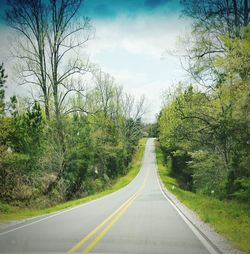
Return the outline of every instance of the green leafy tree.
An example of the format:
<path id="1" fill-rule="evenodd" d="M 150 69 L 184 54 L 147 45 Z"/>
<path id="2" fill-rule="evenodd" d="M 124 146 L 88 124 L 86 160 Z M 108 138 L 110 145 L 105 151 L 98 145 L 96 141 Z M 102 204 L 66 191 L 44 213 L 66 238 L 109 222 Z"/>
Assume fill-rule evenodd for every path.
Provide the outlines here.
<path id="1" fill-rule="evenodd" d="M 88 177 L 93 177 L 94 159 L 94 153 L 92 141 L 90 135 L 90 127 L 86 116 L 82 115 L 75 114 L 72 119 L 68 119 L 68 121 L 67 150 L 66 164 L 65 167 L 66 169 L 63 176 L 68 186 L 66 196 L 67 200 L 68 199 L 79 197 L 84 194 L 87 194 L 93 190 L 88 190 L 88 186 L 86 184 Z"/>
<path id="2" fill-rule="evenodd" d="M 35 102 L 33 106 L 25 111 L 27 112 L 18 112 L 17 105 L 18 101 L 16 97 L 12 97 L 12 105 L 13 125 L 14 133 L 12 139 L 12 147 L 14 151 L 31 155 L 35 155 L 39 150 L 42 138 L 43 138 L 43 123 L 42 112 L 39 103 Z"/>

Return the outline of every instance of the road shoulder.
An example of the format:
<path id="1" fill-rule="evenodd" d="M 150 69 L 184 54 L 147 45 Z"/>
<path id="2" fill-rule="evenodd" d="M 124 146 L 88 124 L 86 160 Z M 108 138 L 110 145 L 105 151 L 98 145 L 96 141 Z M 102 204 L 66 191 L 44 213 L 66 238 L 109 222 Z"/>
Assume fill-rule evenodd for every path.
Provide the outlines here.
<path id="1" fill-rule="evenodd" d="M 195 228 L 213 247 L 218 253 L 223 254 L 243 254 L 245 253 L 241 251 L 234 248 L 233 249 L 232 243 L 216 232 L 211 225 L 208 224 L 201 220 L 197 214 L 192 210 L 179 201 L 175 195 L 169 191 L 167 189 L 163 183 L 160 177 L 158 167 L 158 160 L 157 162 L 157 175 L 159 182 L 160 187 L 162 191 L 166 197 L 185 218 L 192 224 Z"/>

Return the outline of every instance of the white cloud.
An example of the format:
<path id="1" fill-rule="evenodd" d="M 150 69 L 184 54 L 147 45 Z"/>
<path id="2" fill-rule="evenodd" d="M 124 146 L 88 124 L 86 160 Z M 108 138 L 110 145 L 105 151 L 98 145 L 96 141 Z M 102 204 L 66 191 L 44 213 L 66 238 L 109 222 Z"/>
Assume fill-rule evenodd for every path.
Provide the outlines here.
<path id="1" fill-rule="evenodd" d="M 93 56 L 105 50 L 116 49 L 123 49 L 132 54 L 144 54 L 159 58 L 161 56 L 165 49 L 174 49 L 177 37 L 185 32 L 188 26 L 187 21 L 179 19 L 178 15 L 172 15 L 160 16 L 156 14 L 152 15 L 141 14 L 133 18 L 133 19 L 127 16 L 119 16 L 114 20 L 108 20 L 104 22 L 99 20 L 93 22 L 96 29 L 96 38 L 90 42 L 88 48 Z"/>
<path id="2" fill-rule="evenodd" d="M 98 20 L 92 20 L 96 30 L 96 36 L 94 40 L 90 41 L 87 49 L 93 61 L 97 62 L 104 71 L 108 72 L 116 78 L 117 82 L 123 85 L 125 90 L 138 97 L 145 93 L 149 104 L 149 112 L 145 117 L 146 120 L 153 121 L 161 106 L 161 99 L 163 91 L 180 80 L 184 80 L 184 72 L 181 67 L 178 57 L 165 54 L 166 50 L 170 51 L 176 49 L 176 42 L 179 36 L 183 35 L 190 28 L 190 22 L 179 18 L 178 14 L 161 14 L 141 14 L 131 18 L 127 16 L 119 16 L 114 20 L 106 20 L 105 22 Z"/>

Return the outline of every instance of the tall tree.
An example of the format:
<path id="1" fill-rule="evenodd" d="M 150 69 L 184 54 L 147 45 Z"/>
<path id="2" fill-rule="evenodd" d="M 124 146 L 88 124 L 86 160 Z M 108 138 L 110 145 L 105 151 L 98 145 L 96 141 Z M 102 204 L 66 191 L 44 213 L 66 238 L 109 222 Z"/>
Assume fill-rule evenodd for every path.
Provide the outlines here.
<path id="1" fill-rule="evenodd" d="M 76 53 L 79 48 L 91 38 L 91 26 L 87 17 L 80 18 L 77 14 L 83 1 L 79 0 L 51 0 L 47 1 L 43 0 L 8 0 L 8 8 L 6 12 L 6 22 L 21 35 L 14 50 L 14 54 L 20 61 L 19 68 L 22 79 L 22 84 L 29 84 L 37 86 L 41 89 L 47 119 L 49 120 L 52 108 L 58 122 L 63 107 L 67 97 L 71 92 L 79 92 L 80 88 L 76 88 L 72 85 L 73 79 L 76 75 L 84 74 L 87 68 L 86 65 Z"/>
<path id="2" fill-rule="evenodd" d="M 47 119 L 50 119 L 50 104 L 49 106 L 50 88 L 47 78 L 47 70 L 46 47 L 46 34 L 47 36 L 49 22 L 47 12 L 48 14 L 49 9 L 42 0 L 7 0 L 8 8 L 6 12 L 6 21 L 9 26 L 18 32 L 17 43 L 13 49 L 13 55 L 18 58 L 19 62 L 18 66 L 21 78 L 21 84 L 29 84 L 37 86 L 41 89 L 43 97 L 44 106 Z"/>
<path id="3" fill-rule="evenodd" d="M 4 100 L 5 96 L 5 89 L 4 85 L 6 81 L 7 75 L 5 74 L 5 70 L 3 66 L 3 62 L 0 66 L 0 116 L 3 115 L 4 115 L 5 108 L 5 104 Z"/>
<path id="4" fill-rule="evenodd" d="M 51 119 L 53 133 L 52 137 L 55 145 L 60 163 L 58 163 L 56 180 L 49 185 L 48 192 L 53 189 L 56 184 L 62 177 L 65 169 L 66 152 L 65 130 L 63 122 L 65 113 L 71 112 L 68 108 L 70 95 L 76 93 L 80 93 L 85 89 L 75 80 L 88 71 L 88 61 L 81 57 L 79 53 L 80 48 L 89 40 L 92 34 L 89 18 L 78 15 L 83 0 L 18 0 L 8 0 L 8 8 L 6 12 L 6 22 L 21 35 L 17 42 L 14 54 L 19 60 L 20 71 L 23 84 L 29 84 L 35 88 L 39 87 L 42 95 L 47 120 Z"/>
<path id="5" fill-rule="evenodd" d="M 48 75 L 52 90 L 54 105 L 54 109 L 60 141 L 63 145 L 63 138 L 61 118 L 62 110 L 66 97 L 71 92 L 78 92 L 83 89 L 72 87 L 72 80 L 74 75 L 85 74 L 87 70 L 87 66 L 78 55 L 73 53 L 89 40 L 90 36 L 90 28 L 89 19 L 85 17 L 81 19 L 77 18 L 76 15 L 81 5 L 82 1 L 80 0 L 72 0 L 66 1 L 60 0 L 50 0 L 49 6 L 51 10 L 49 13 L 50 26 L 49 24 L 47 36 L 49 51 L 49 70 Z M 70 55 L 74 55 L 76 57 L 68 60 Z"/>

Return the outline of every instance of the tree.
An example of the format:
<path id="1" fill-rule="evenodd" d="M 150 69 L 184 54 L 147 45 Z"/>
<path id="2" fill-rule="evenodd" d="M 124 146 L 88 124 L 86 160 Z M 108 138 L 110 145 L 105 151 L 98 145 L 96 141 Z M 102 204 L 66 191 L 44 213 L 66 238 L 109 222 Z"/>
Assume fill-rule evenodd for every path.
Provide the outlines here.
<path id="1" fill-rule="evenodd" d="M 21 63 L 19 67 L 20 74 L 22 79 L 21 84 L 29 84 L 38 87 L 42 90 L 44 106 L 47 119 L 50 119 L 50 107 L 49 103 L 50 97 L 50 87 L 48 83 L 46 49 L 46 38 L 49 24 L 48 15 L 49 7 L 46 6 L 44 1 L 40 0 L 23 0 L 19 1 L 15 0 L 7 0 L 8 8 L 6 12 L 6 23 L 17 32 L 22 37 L 17 37 L 17 45 L 15 45 L 13 54 Z"/>
<path id="2" fill-rule="evenodd" d="M 52 108 L 59 126 L 60 124 L 60 116 L 68 95 L 72 92 L 78 92 L 82 89 L 72 86 L 73 77 L 78 76 L 85 73 L 87 69 L 86 65 L 76 53 L 79 48 L 91 38 L 91 28 L 88 17 L 83 17 L 80 19 L 77 15 L 82 2 L 81 0 L 69 0 L 71 1 L 55 0 L 46 1 L 24 0 L 19 1 L 13 0 L 8 0 L 8 8 L 6 12 L 6 22 L 21 35 L 13 54 L 21 61 L 20 68 L 20 73 L 22 77 L 22 84 L 30 84 L 41 89 L 47 119 L 49 120 Z M 53 106 L 51 105 L 51 98 L 53 102 Z M 60 125 L 57 129 L 60 130 Z"/>
<path id="3" fill-rule="evenodd" d="M 222 198 L 229 198 L 236 197 L 242 200 L 249 200 L 249 165 L 249 125 L 249 107 L 250 103 L 249 82 L 250 74 L 249 57 L 250 44 L 249 27 L 244 28 L 246 21 L 230 22 L 229 33 L 225 27 L 229 24 L 218 19 L 225 11 L 225 6 L 219 1 L 208 1 L 207 5 L 203 0 L 196 5 L 203 8 L 199 9 L 193 6 L 189 14 L 195 17 L 192 36 L 195 36 L 191 50 L 187 52 L 191 61 L 190 70 L 193 77 L 209 89 L 199 86 L 189 86 L 183 89 L 176 88 L 176 93 L 162 110 L 158 121 L 159 125 L 159 135 L 164 154 L 169 158 L 173 175 L 186 184 L 191 180 L 192 190 L 211 195 L 211 191 L 215 192 L 215 196 Z M 231 18 L 235 21 L 235 15 L 234 10 L 244 2 L 227 1 L 230 5 Z M 216 42 L 220 42 L 221 52 L 210 51 L 216 46 Z M 214 11 L 218 6 L 222 8 L 220 12 Z M 244 6 L 248 5 L 245 0 Z M 241 28 L 236 30 L 237 26 Z"/>
<path id="4" fill-rule="evenodd" d="M 217 40 L 219 35 L 227 35 L 231 38 L 239 37 L 243 34 L 241 30 L 243 27 L 247 27 L 250 21 L 249 16 L 249 0 L 239 0 L 241 1 L 233 0 L 202 0 L 198 2 L 194 0 L 180 0 L 184 7 L 183 11 L 185 15 L 191 17 L 194 23 L 194 29 L 202 29 L 208 31 L 206 32 L 215 36 L 217 35 Z"/>
<path id="5" fill-rule="evenodd" d="M 17 33 L 18 38 L 13 53 L 18 59 L 18 70 L 21 75 L 21 84 L 29 84 L 40 97 L 35 92 L 33 100 L 23 104 L 20 111 L 20 102 L 24 100 L 13 96 L 10 103 L 10 116 L 0 123 L 4 130 L 0 146 L 6 156 L 0 157 L 1 199 L 10 202 L 28 202 L 37 198 L 37 202 L 48 204 L 86 195 L 102 189 L 119 176 L 125 173 L 141 133 L 141 117 L 143 109 L 143 98 L 138 104 L 131 96 L 126 109 L 125 96 L 121 87 L 117 85 L 113 77 L 90 64 L 87 58 L 81 54 L 80 48 L 93 36 L 89 18 L 78 15 L 82 0 L 20 0 L 9 0 L 6 15 L 6 21 Z M 94 86 L 86 90 L 84 75 L 88 72 L 92 78 Z M 40 100 L 43 104 L 44 112 L 40 106 Z"/>
<path id="6" fill-rule="evenodd" d="M 24 112 L 17 112 L 17 111 L 13 114 L 12 123 L 14 132 L 11 138 L 12 144 L 12 150 L 16 152 L 27 154 L 33 157 L 37 156 L 39 151 L 40 151 L 41 141 L 43 138 L 43 130 L 44 124 L 41 110 L 39 102 L 35 102 L 31 107 L 27 107 Z M 16 101 L 12 99 L 12 101 L 15 105 L 18 102 Z"/>
<path id="7" fill-rule="evenodd" d="M 226 50 L 226 46 L 223 39 L 225 36 L 231 39 L 236 38 L 242 38 L 244 35 L 244 29 L 248 26 L 250 21 L 249 16 L 249 0 L 235 1 L 237 0 L 215 0 L 189 1 L 183 0 L 182 3 L 184 7 L 183 12 L 187 16 L 192 18 L 193 26 L 191 37 L 184 39 L 185 46 L 187 53 L 186 59 L 188 64 L 187 69 L 195 81 L 209 89 L 214 89 L 215 84 L 217 85 L 222 82 L 227 74 L 222 70 L 216 66 L 216 60 L 218 56 L 223 56 Z"/>
<path id="8" fill-rule="evenodd" d="M 22 84 L 29 84 L 36 88 L 38 87 L 42 92 L 42 100 L 44 104 L 45 114 L 53 134 L 51 136 L 57 148 L 57 153 L 61 162 L 58 167 L 58 172 L 55 184 L 63 177 L 66 153 L 65 134 L 65 115 L 74 111 L 68 107 L 70 98 L 72 95 L 81 93 L 85 88 L 76 79 L 86 73 L 89 69 L 87 60 L 85 61 L 79 54 L 79 50 L 92 36 L 89 18 L 77 16 L 82 2 L 81 0 L 71 0 L 67 1 L 61 0 L 51 0 L 47 1 L 43 0 L 23 0 L 19 1 L 13 0 L 9 0 L 6 15 L 6 22 L 21 35 L 17 43 L 14 54 L 19 60 L 19 70 L 22 77 Z M 49 185 L 48 190 L 53 190 Z M 53 182 L 51 186 L 55 185 Z"/>
<path id="9" fill-rule="evenodd" d="M 65 59 L 67 59 L 68 55 L 73 54 L 81 46 L 89 40 L 90 36 L 90 30 L 89 19 L 85 17 L 81 20 L 74 20 L 81 5 L 82 0 L 75 0 L 65 1 L 51 0 L 50 3 L 51 13 L 49 13 L 49 18 L 51 26 L 49 26 L 47 35 L 49 51 L 49 60 L 50 66 L 48 75 L 52 90 L 54 105 L 54 109 L 56 121 L 56 128 L 58 132 L 59 141 L 64 151 L 64 140 L 63 127 L 61 119 L 62 111 L 66 97 L 71 92 L 79 92 L 83 89 L 72 86 L 72 78 L 76 75 L 81 75 L 86 73 L 87 67 L 78 55 L 76 55 L 75 59 L 71 59 L 65 66 Z M 64 69 L 62 66 L 64 63 Z"/>
<path id="10" fill-rule="evenodd" d="M 11 123 L 10 119 L 5 118 L 5 100 L 4 102 L 5 96 L 5 89 L 4 85 L 6 81 L 7 75 L 5 74 L 5 70 L 3 67 L 3 62 L 0 66 L 0 130 L 1 128 L 0 137 L 0 171 L 2 167 L 2 161 L 5 156 L 9 144 L 9 140 L 12 134 Z"/>
<path id="11" fill-rule="evenodd" d="M 5 73 L 5 69 L 3 67 L 3 62 L 0 66 L 0 116 L 4 115 L 5 111 L 5 100 L 4 102 L 5 96 L 5 87 L 4 85 L 8 76 Z"/>
<path id="12" fill-rule="evenodd" d="M 124 113 L 123 124 L 124 141 L 127 146 L 127 150 L 130 151 L 130 157 L 133 153 L 135 148 L 138 141 L 142 134 L 142 128 L 141 119 L 145 113 L 145 98 L 146 97 L 142 96 L 137 100 L 132 96 L 129 94 L 124 94 L 122 100 L 122 109 Z"/>

